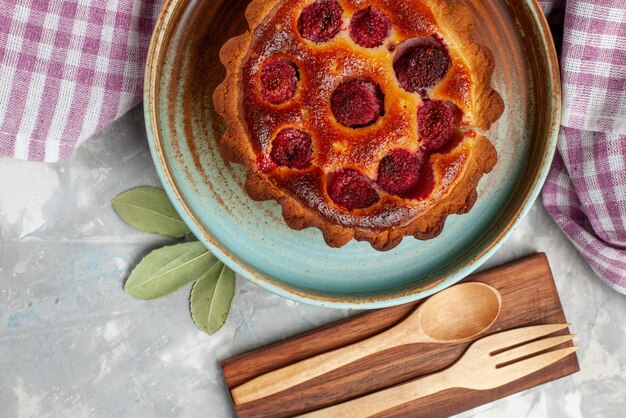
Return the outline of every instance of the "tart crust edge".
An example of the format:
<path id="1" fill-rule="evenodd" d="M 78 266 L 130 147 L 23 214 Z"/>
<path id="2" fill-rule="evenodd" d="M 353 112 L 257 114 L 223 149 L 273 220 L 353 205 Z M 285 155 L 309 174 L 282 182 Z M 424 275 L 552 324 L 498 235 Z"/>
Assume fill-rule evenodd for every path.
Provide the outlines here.
<path id="1" fill-rule="evenodd" d="M 444 34 L 447 40 L 451 39 L 461 47 L 456 49 L 471 69 L 473 81 L 473 125 L 482 130 L 488 130 L 494 122 L 498 120 L 505 108 L 504 102 L 500 95 L 492 87 L 491 82 L 495 67 L 495 59 L 491 50 L 475 40 L 473 18 L 469 6 L 448 0 L 423 0 L 433 12 L 439 28 Z"/>

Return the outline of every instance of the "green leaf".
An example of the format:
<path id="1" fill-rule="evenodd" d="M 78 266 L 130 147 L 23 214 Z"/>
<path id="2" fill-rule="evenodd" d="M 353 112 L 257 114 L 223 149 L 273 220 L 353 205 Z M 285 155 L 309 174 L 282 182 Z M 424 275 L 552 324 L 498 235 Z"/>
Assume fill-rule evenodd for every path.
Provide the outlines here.
<path id="1" fill-rule="evenodd" d="M 166 236 L 179 238 L 190 232 L 189 228 L 182 220 L 177 213 L 166 194 L 163 190 L 149 187 L 142 187 L 127 191 L 118 195 L 112 200 L 112 204 L 115 210 L 124 221 L 133 227 L 144 232 Z"/>
<path id="2" fill-rule="evenodd" d="M 200 242 L 194 241 L 161 248 L 153 251 L 141 260 L 139 264 L 134 268 L 124 286 L 125 292 L 140 299 L 154 299 L 168 294 L 189 283 L 198 279 L 217 262 L 217 258 L 207 251 Z"/>
<path id="3" fill-rule="evenodd" d="M 216 263 L 216 265 L 204 274 L 193 286 L 190 299 L 190 305 L 192 317 L 198 328 L 204 331 L 210 335 L 215 333 L 222 327 L 226 320 L 229 312 L 235 289 L 235 273 L 227 267 L 221 263 Z"/>

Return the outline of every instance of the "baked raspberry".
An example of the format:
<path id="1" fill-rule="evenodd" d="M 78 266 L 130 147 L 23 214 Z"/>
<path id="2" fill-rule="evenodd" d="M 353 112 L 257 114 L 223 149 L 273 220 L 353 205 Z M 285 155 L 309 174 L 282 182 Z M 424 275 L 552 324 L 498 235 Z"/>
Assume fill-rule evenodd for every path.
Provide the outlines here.
<path id="1" fill-rule="evenodd" d="M 419 38 L 405 43 L 405 47 L 399 48 L 393 63 L 394 72 L 401 86 L 406 90 L 410 92 L 418 92 L 421 90 L 432 86 L 442 79 L 449 67 L 451 61 L 450 57 L 441 44 L 433 38 Z"/>
<path id="2" fill-rule="evenodd" d="M 371 125 L 384 113 L 384 96 L 378 85 L 374 84 L 371 80 L 361 79 L 354 79 L 338 86 L 331 97 L 331 108 L 334 115 L 338 122 L 346 126 L 356 128 Z"/>
<path id="3" fill-rule="evenodd" d="M 302 37 L 316 43 L 325 42 L 331 39 L 341 30 L 343 9 L 336 0 L 318 0 L 303 9 L 297 23 L 298 30 Z"/>
<path id="4" fill-rule="evenodd" d="M 418 154 L 410 152 L 404 149 L 395 149 L 388 153 L 381 161 L 378 168 L 378 176 L 377 183 L 379 187 L 389 193 L 404 197 L 414 191 L 418 183 L 421 164 Z"/>
<path id="5" fill-rule="evenodd" d="M 418 132 L 422 148 L 428 151 L 434 151 L 440 148 L 452 138 L 456 121 L 456 116 L 452 105 L 442 101 L 431 100 L 423 103 L 418 110 L 417 117 Z"/>
<path id="6" fill-rule="evenodd" d="M 297 68 L 294 64 L 282 59 L 273 59 L 263 65 L 261 72 L 260 83 L 260 93 L 264 100 L 272 104 L 280 104 L 285 102 L 292 98 L 296 90 L 298 75 Z"/>
<path id="7" fill-rule="evenodd" d="M 328 193 L 332 201 L 348 210 L 367 208 L 376 203 L 379 199 L 378 193 L 369 179 L 355 170 L 347 169 L 336 174 L 328 187 Z"/>
<path id="8" fill-rule="evenodd" d="M 353 16 L 350 22 L 349 33 L 354 42 L 363 47 L 372 48 L 382 45 L 385 40 L 389 35 L 391 27 L 390 21 L 382 11 L 374 7 L 368 7 L 357 11 Z"/>
<path id="9" fill-rule="evenodd" d="M 278 133 L 272 144 L 272 149 L 270 153 L 271 159 L 280 166 L 285 166 L 291 168 L 303 169 L 310 165 L 312 157 L 312 141 L 310 135 L 303 131 L 293 128 L 285 128 Z"/>

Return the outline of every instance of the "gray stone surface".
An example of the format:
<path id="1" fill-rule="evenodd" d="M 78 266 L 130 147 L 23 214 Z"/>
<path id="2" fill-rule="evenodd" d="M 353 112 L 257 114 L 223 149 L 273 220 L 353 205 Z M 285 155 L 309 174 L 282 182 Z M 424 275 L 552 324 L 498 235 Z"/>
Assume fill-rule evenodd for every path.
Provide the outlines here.
<path id="1" fill-rule="evenodd" d="M 278 297 L 240 278 L 229 320 L 219 333 L 210 337 L 196 330 L 187 309 L 189 288 L 159 300 L 143 303 L 124 294 L 122 284 L 134 264 L 151 249 L 166 244 L 167 240 L 134 231 L 117 218 L 110 205 L 111 197 L 134 186 L 159 184 L 146 144 L 141 108 L 136 108 L 100 135 L 83 144 L 69 161 L 48 165 L 0 159 L 0 417 L 225 417 L 233 415 L 218 364 L 219 360 L 342 318 L 351 313 L 302 305 Z M 465 417 L 624 417 L 626 413 L 626 298 L 601 284 L 538 202 L 515 234 L 485 267 L 492 266 L 538 251 L 545 251 L 550 259 L 563 305 L 579 344 L 580 373 L 461 414 Z"/>

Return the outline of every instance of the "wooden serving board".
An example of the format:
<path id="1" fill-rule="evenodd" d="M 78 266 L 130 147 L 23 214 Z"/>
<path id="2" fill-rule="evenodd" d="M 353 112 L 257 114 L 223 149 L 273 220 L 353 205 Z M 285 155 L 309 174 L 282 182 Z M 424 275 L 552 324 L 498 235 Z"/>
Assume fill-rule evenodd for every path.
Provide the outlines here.
<path id="1" fill-rule="evenodd" d="M 444 345 L 422 344 L 398 347 L 373 355 L 287 390 L 259 400 L 234 406 L 238 417 L 287 417 L 318 409 L 366 394 L 417 377 L 443 369 L 457 360 L 471 342 Z M 308 357 L 358 341 L 383 331 L 396 324 L 423 301 L 365 313 L 221 362 L 224 374 L 229 390 L 257 376 Z M 477 338 L 508 329 L 548 323 L 562 323 L 566 321 L 548 262 L 545 254 L 535 254 L 499 267 L 470 276 L 464 280 L 486 283 L 498 289 L 502 297 L 502 308 L 498 318 L 491 328 Z M 455 414 L 552 380 L 577 372 L 579 367 L 576 355 L 572 354 L 551 366 L 517 381 L 493 390 L 483 391 L 452 389 L 408 403 L 378 416 L 440 417 Z"/>

